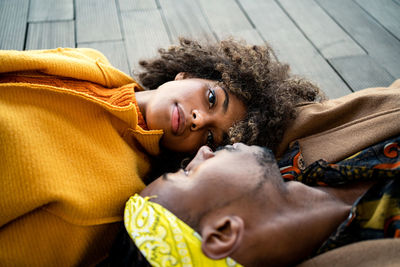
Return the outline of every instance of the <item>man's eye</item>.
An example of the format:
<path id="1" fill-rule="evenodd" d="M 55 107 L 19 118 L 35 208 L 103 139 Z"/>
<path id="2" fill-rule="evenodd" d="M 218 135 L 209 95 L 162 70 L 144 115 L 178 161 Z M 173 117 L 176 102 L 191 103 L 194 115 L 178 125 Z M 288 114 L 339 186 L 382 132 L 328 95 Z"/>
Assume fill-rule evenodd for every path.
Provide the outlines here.
<path id="1" fill-rule="evenodd" d="M 215 105 L 216 99 L 215 91 L 214 90 L 210 88 L 209 90 L 208 88 L 208 93 L 207 97 L 208 95 L 209 108 L 211 108 Z"/>
<path id="2" fill-rule="evenodd" d="M 212 132 L 210 131 L 208 131 L 207 137 L 207 141 L 206 145 L 213 149 L 215 146 L 214 140 L 214 136 Z"/>
<path id="3" fill-rule="evenodd" d="M 189 170 L 185 169 L 181 169 L 185 176 L 188 176 L 189 174 Z"/>

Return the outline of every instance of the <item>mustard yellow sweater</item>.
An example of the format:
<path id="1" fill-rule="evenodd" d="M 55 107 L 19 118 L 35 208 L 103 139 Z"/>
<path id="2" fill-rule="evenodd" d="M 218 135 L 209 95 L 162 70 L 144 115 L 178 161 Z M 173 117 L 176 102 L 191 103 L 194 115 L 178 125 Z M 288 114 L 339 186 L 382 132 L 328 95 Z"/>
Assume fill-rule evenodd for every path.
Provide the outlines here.
<path id="1" fill-rule="evenodd" d="M 134 80 L 111 66 L 103 55 L 92 49 L 57 49 L 42 51 L 0 51 L 0 266 L 60 266 L 91 265 L 100 261 L 108 251 L 123 215 L 123 208 L 127 198 L 145 187 L 141 179 L 149 169 L 148 154 L 156 155 L 159 151 L 158 143 L 163 131 L 145 131 L 138 125 L 139 115 L 135 101 L 134 90 L 141 90 Z"/>

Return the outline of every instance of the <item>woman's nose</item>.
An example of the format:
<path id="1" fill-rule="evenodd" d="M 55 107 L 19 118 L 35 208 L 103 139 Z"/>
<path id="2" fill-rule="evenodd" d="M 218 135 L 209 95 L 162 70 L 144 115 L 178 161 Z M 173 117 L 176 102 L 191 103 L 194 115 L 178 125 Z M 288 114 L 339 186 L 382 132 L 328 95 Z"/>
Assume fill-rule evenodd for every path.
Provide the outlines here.
<path id="1" fill-rule="evenodd" d="M 192 113 L 192 119 L 191 130 L 198 130 L 204 127 L 207 122 L 208 118 L 208 115 L 199 111 L 200 110 L 193 110 Z"/>

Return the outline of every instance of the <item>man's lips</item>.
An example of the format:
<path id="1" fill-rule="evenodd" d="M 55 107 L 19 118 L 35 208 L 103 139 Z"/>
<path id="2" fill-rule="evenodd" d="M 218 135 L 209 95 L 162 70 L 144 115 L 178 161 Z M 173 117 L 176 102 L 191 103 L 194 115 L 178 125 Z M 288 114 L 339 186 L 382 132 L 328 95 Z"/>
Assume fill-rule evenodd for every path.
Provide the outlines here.
<path id="1" fill-rule="evenodd" d="M 173 134 L 177 135 L 181 135 L 183 133 L 185 125 L 185 118 L 184 113 L 181 107 L 177 104 L 174 104 L 172 112 L 171 127 Z"/>

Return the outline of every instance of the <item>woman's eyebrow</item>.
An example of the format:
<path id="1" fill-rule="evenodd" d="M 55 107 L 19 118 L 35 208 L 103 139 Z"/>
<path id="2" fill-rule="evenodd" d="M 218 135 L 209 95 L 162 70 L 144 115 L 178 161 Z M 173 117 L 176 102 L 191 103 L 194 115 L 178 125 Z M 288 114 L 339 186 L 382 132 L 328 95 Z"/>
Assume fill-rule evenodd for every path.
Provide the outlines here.
<path id="1" fill-rule="evenodd" d="M 225 95 L 225 99 L 223 103 L 223 113 L 225 114 L 227 111 L 229 103 L 229 95 L 225 88 L 221 87 Z"/>

